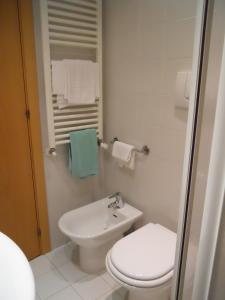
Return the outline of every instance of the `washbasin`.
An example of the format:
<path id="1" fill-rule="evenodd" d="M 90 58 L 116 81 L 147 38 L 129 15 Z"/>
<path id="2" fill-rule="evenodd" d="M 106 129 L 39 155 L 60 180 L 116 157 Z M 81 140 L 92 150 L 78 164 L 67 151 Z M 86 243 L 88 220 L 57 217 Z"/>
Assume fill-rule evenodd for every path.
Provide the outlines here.
<path id="1" fill-rule="evenodd" d="M 28 261 L 20 248 L 7 236 L 0 232 L 0 299 L 9 300 L 35 300 L 35 288 L 33 274 Z"/>
<path id="2" fill-rule="evenodd" d="M 97 201 L 66 213 L 59 219 L 59 227 L 61 231 L 79 246 L 79 255 L 81 268 L 87 272 L 93 273 L 98 271 L 104 267 L 104 263 L 107 252 L 118 239 L 122 238 L 124 233 L 139 219 L 140 219 L 143 213 L 127 203 L 124 204 L 122 208 L 116 209 L 110 208 L 108 207 L 112 199 L 104 198 Z"/>

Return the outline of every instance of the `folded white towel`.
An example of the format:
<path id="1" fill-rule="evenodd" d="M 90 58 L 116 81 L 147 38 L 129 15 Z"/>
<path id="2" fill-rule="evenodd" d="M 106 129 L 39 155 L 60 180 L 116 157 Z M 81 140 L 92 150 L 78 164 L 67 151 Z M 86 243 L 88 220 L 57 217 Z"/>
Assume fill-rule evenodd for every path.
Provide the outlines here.
<path id="1" fill-rule="evenodd" d="M 91 61 L 83 60 L 62 60 L 60 61 L 52 61 L 52 93 L 57 96 L 56 98 L 59 109 L 74 105 L 91 104 L 95 103 L 95 99 L 99 97 L 99 75 L 98 64 Z"/>
<path id="2" fill-rule="evenodd" d="M 65 65 L 63 61 L 52 61 L 52 91 L 53 95 L 56 95 L 56 99 L 59 110 L 60 109 L 64 108 L 69 106 L 68 99 L 67 100 L 64 96 L 65 89 L 66 87 L 65 82 Z"/>
<path id="3" fill-rule="evenodd" d="M 65 70 L 65 65 L 63 61 L 52 61 L 52 93 L 56 95 L 64 95 L 65 89 L 65 75 L 66 77 Z"/>
<path id="4" fill-rule="evenodd" d="M 97 64 L 90 61 L 82 60 L 64 60 L 65 68 L 65 89 L 64 96 L 68 101 L 69 105 L 89 104 L 93 104 L 98 96 L 98 91 L 97 87 L 99 84 L 99 80 L 97 74 Z"/>
<path id="5" fill-rule="evenodd" d="M 134 169 L 135 155 L 135 150 L 134 152 L 135 147 L 132 145 L 131 145 L 117 141 L 113 144 L 112 156 L 118 160 L 119 166 L 129 168 L 133 170 Z"/>

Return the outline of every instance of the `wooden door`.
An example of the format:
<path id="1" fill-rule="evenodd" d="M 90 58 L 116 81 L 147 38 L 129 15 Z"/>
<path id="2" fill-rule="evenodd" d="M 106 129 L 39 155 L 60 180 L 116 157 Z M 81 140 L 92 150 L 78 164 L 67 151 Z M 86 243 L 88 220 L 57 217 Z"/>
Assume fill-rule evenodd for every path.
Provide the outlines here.
<path id="1" fill-rule="evenodd" d="M 40 244 L 38 234 L 38 225 L 32 164 L 28 120 L 25 86 L 21 40 L 18 5 L 17 0 L 11 0 L 7 1 L 0 1 L 0 231 L 6 234 L 16 242 L 30 259 L 40 255 Z"/>

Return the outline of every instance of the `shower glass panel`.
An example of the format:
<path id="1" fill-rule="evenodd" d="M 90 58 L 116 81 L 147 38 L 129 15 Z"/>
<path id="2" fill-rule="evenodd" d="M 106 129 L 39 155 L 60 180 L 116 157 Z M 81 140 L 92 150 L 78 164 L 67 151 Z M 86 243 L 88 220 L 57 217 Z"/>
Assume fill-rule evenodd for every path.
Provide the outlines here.
<path id="1" fill-rule="evenodd" d="M 218 300 L 224 300 L 225 296 L 225 286 L 224 282 L 225 274 L 225 230 L 224 232 L 225 224 L 225 211 L 223 207 L 223 212 L 221 225 L 219 237 L 217 246 L 216 257 L 214 263 L 214 267 L 213 274 L 211 282 L 211 286 L 209 295 L 209 299 Z"/>
<path id="2" fill-rule="evenodd" d="M 224 0 L 215 0 L 213 8 L 212 20 L 208 49 L 206 49 L 207 55 L 207 72 L 202 76 L 206 76 L 205 85 L 203 95 L 203 106 L 200 118 L 200 133 L 197 145 L 197 163 L 195 173 L 195 177 L 193 185 L 193 190 L 190 208 L 191 210 L 190 218 L 188 220 L 188 227 L 186 234 L 188 241 L 187 252 L 186 261 L 183 265 L 184 276 L 181 281 L 181 287 L 183 283 L 182 296 L 180 299 L 184 300 L 188 300 L 192 299 L 193 285 L 198 251 L 202 217 L 204 206 L 206 188 L 210 155 L 216 108 L 218 87 L 222 55 L 225 29 L 225 4 Z M 225 266 L 224 262 L 225 254 L 225 241 L 224 234 L 221 234 L 221 239 L 220 246 L 218 250 L 218 257 L 216 260 L 217 269 L 214 270 L 214 277 L 219 279 L 212 284 L 211 293 L 213 297 L 208 298 L 215 300 L 224 299 L 224 293 L 221 294 L 221 286 L 223 291 L 225 291 L 224 284 L 220 278 L 224 278 L 225 271 L 224 273 Z"/>

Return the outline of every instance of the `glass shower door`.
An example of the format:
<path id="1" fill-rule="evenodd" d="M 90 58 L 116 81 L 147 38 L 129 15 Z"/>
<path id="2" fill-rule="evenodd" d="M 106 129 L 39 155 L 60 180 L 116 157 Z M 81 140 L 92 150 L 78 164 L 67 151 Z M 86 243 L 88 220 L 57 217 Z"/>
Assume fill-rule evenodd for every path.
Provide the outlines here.
<path id="1" fill-rule="evenodd" d="M 177 275 L 177 288 L 173 295 L 174 299 L 181 300 L 204 300 L 202 299 L 216 300 L 225 299 L 225 286 L 223 281 L 225 273 L 225 238 L 223 230 L 221 230 L 214 263 L 213 276 L 210 285 L 209 293 L 207 293 L 203 283 L 203 276 L 201 273 L 201 268 L 204 263 L 202 253 L 204 250 L 202 245 L 204 238 L 207 239 L 207 232 L 203 227 L 205 221 L 207 205 L 207 194 L 209 169 L 215 123 L 216 109 L 218 102 L 219 79 L 220 81 L 225 28 L 225 0 L 216 0 L 214 1 L 204 1 L 208 6 L 207 17 L 205 20 L 204 29 L 206 33 L 204 44 L 204 52 L 201 53 L 203 57 L 202 62 L 201 84 L 199 87 L 199 106 L 196 135 L 196 139 L 193 152 L 193 165 L 190 183 L 188 199 L 183 210 L 184 225 L 182 230 L 183 242 L 181 245 L 182 249 L 181 254 L 182 258 L 179 265 Z M 225 224 L 225 214 L 222 221 Z"/>

